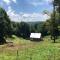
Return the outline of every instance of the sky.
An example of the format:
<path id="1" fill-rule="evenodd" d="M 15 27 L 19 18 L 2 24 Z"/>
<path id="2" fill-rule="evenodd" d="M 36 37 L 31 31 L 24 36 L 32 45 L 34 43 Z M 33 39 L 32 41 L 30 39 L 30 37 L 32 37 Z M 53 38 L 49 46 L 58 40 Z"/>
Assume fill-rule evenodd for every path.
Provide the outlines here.
<path id="1" fill-rule="evenodd" d="M 28 22 L 43 21 L 45 21 L 50 18 L 50 15 L 49 15 L 52 11 L 53 9 L 52 4 L 52 0 L 0 0 L 0 7 L 4 8 L 6 11 L 8 15 L 11 20 L 12 21 L 19 22 L 23 21 Z M 43 10 L 44 11 L 47 11 L 48 13 L 49 14 L 44 14 Z"/>

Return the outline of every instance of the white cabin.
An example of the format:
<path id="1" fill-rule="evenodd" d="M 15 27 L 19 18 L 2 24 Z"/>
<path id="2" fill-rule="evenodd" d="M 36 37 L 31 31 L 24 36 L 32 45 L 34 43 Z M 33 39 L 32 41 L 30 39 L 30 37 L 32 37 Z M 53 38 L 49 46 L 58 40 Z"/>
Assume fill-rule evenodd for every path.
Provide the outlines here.
<path id="1" fill-rule="evenodd" d="M 41 40 L 41 33 L 31 33 L 30 36 L 31 39 L 40 40 Z"/>

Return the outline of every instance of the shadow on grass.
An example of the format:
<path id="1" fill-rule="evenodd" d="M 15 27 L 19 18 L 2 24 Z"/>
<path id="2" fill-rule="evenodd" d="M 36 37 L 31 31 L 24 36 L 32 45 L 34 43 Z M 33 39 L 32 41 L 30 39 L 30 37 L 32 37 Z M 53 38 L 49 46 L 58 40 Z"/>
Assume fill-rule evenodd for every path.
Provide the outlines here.
<path id="1" fill-rule="evenodd" d="M 30 41 L 35 42 L 40 42 L 44 40 L 42 39 L 30 39 Z"/>
<path id="2" fill-rule="evenodd" d="M 56 43 L 60 43 L 60 41 L 58 40 L 57 40 L 54 42 L 54 40 L 52 40 L 52 43 Z"/>

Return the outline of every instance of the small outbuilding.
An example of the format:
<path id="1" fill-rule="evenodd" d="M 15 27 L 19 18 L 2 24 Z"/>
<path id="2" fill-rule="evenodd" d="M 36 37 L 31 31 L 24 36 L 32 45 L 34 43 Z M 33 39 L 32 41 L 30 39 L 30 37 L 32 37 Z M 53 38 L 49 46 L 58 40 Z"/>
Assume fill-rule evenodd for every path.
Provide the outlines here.
<path id="1" fill-rule="evenodd" d="M 36 41 L 41 41 L 42 39 L 41 33 L 31 33 L 30 35 L 30 39 Z"/>

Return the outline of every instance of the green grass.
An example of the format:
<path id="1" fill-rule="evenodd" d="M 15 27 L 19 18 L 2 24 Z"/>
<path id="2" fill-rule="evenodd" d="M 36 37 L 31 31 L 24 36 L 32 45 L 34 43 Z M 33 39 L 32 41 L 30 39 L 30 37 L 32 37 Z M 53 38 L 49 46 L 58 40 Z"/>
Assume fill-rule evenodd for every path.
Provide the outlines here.
<path id="1" fill-rule="evenodd" d="M 24 38 L 19 38 L 15 36 L 14 37 L 13 35 L 14 39 L 10 39 L 10 38 L 6 40 L 11 40 L 13 42 L 14 46 L 15 47 L 9 47 L 7 44 L 3 45 L 0 46 L 0 60 L 60 60 L 60 38 L 56 40 L 56 43 L 53 43 L 52 39 L 51 41 L 49 37 L 50 36 L 44 37 L 43 41 L 44 39 L 44 41 L 37 42 L 33 42 L 28 40 L 22 39 Z M 17 52 L 18 49 L 18 54 Z"/>

